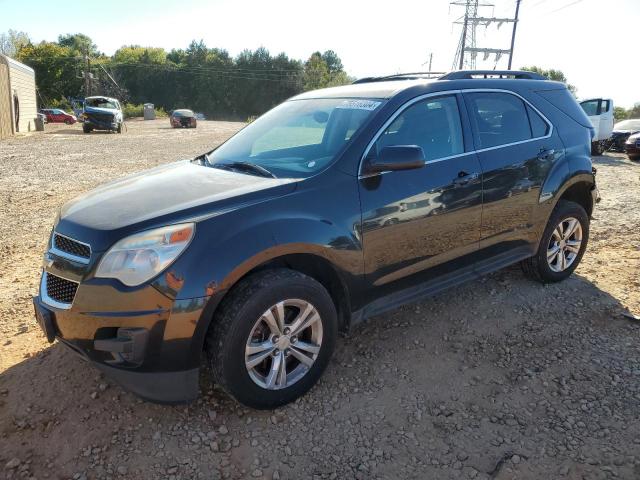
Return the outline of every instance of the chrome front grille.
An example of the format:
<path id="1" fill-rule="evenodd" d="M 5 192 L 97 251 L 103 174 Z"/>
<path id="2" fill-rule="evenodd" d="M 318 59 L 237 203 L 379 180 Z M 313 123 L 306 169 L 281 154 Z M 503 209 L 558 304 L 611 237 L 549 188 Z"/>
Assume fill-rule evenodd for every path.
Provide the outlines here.
<path id="1" fill-rule="evenodd" d="M 53 246 L 57 249 L 75 256 L 88 259 L 91 253 L 90 246 L 67 237 L 61 235 L 57 233 L 54 233 Z"/>
<path id="2" fill-rule="evenodd" d="M 43 273 L 44 292 L 40 293 L 46 293 L 46 297 L 42 298 L 46 301 L 51 300 L 57 303 L 67 306 L 66 308 L 72 304 L 78 287 L 78 283 L 57 276 L 47 272 Z"/>
<path id="3" fill-rule="evenodd" d="M 50 252 L 58 256 L 66 258 L 84 264 L 88 264 L 91 256 L 91 249 L 90 245 L 70 238 L 55 232 L 54 232 L 51 244 L 51 248 Z"/>

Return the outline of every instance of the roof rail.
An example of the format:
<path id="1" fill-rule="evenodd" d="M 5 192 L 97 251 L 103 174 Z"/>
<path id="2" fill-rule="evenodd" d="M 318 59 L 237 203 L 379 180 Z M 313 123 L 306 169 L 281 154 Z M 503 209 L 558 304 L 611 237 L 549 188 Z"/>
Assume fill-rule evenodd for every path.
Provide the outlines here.
<path id="1" fill-rule="evenodd" d="M 548 80 L 547 77 L 534 72 L 511 70 L 462 70 L 448 73 L 438 78 L 441 80 L 473 79 L 478 77 L 483 78 L 509 78 L 518 79 L 541 80 Z"/>
<path id="2" fill-rule="evenodd" d="M 440 77 L 447 72 L 412 72 L 410 73 L 403 73 L 384 76 L 374 77 L 365 77 L 354 81 L 353 84 L 367 83 L 398 80 L 423 79 L 435 79 L 442 78 Z"/>

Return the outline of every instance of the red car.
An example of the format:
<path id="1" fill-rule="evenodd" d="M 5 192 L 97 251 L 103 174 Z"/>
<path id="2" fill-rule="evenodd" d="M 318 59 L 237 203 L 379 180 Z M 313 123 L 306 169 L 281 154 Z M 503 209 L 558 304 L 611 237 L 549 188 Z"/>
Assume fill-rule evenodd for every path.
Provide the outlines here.
<path id="1" fill-rule="evenodd" d="M 77 119 L 74 115 L 66 113 L 66 112 L 60 109 L 42 109 L 41 111 L 46 117 L 48 123 L 64 123 L 70 125 L 76 123 Z"/>
<path id="2" fill-rule="evenodd" d="M 184 127 L 189 128 L 196 128 L 197 122 L 194 112 L 190 110 L 186 109 L 180 109 L 172 111 L 170 118 L 170 123 L 173 128 L 180 128 Z"/>

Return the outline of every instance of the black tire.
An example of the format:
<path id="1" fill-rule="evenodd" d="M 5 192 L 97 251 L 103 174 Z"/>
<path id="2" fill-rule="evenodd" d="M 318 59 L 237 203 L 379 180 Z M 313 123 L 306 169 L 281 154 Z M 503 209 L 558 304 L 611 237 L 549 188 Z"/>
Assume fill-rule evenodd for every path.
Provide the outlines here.
<path id="1" fill-rule="evenodd" d="M 122 123 L 119 123 L 116 131 L 119 134 L 123 133 L 122 132 Z"/>
<path id="2" fill-rule="evenodd" d="M 536 255 L 525 260 L 521 264 L 524 273 L 531 279 L 544 283 L 552 283 L 561 281 L 569 277 L 577 267 L 581 260 L 587 246 L 589 235 L 589 218 L 586 212 L 582 206 L 574 202 L 564 200 L 560 200 L 551 215 L 541 239 Z M 572 263 L 565 269 L 559 272 L 553 271 L 550 266 L 547 260 L 547 250 L 552 240 L 552 236 L 554 231 L 561 221 L 570 217 L 574 218 L 579 221 L 582 231 L 582 239 L 578 253 Z"/>
<path id="3" fill-rule="evenodd" d="M 326 367 L 334 350 L 338 329 L 335 305 L 326 289 L 315 280 L 301 273 L 285 269 L 274 269 L 256 273 L 240 281 L 225 298 L 215 314 L 208 332 L 205 346 L 215 382 L 240 403 L 252 408 L 261 409 L 270 409 L 290 403 L 303 395 L 315 385 Z M 287 387 L 275 390 L 265 388 L 257 384 L 251 377 L 245 364 L 245 347 L 255 324 L 267 310 L 279 302 L 288 299 L 299 299 L 308 302 L 314 306 L 319 315 L 322 326 L 322 340 L 319 352 L 313 364 L 298 381 Z"/>
<path id="4" fill-rule="evenodd" d="M 90 133 L 92 130 L 92 129 L 89 125 L 85 124 L 83 124 L 83 132 L 86 134 Z"/>
<path id="5" fill-rule="evenodd" d="M 597 142 L 592 142 L 591 147 L 591 154 L 594 156 L 601 156 L 604 152 L 604 145 L 599 141 L 595 141 Z"/>
<path id="6" fill-rule="evenodd" d="M 70 125 L 72 124 L 71 120 L 67 119 L 66 118 L 64 122 L 66 125 Z"/>
<path id="7" fill-rule="evenodd" d="M 633 161 L 637 161 L 640 160 L 640 155 L 636 155 L 628 154 L 628 158 Z"/>

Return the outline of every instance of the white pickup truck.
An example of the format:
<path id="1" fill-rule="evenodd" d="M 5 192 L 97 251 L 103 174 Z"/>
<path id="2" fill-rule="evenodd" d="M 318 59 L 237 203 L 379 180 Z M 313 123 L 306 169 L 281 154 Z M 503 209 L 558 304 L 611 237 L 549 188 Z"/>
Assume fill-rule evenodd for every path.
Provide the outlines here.
<path id="1" fill-rule="evenodd" d="M 580 105 L 587 115 L 595 130 L 595 135 L 592 141 L 592 155 L 600 155 L 606 150 L 606 140 L 610 138 L 613 130 L 614 120 L 613 112 L 614 108 L 612 99 L 596 98 L 592 99 L 581 100 Z"/>

